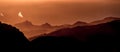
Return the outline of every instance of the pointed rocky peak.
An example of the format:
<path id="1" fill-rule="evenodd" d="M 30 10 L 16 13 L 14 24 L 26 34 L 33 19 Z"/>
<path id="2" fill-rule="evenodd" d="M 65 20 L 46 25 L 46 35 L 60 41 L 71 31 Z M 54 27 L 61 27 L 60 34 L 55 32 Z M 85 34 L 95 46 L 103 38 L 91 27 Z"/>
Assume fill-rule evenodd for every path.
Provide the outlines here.
<path id="1" fill-rule="evenodd" d="M 17 26 L 33 26 L 33 24 L 29 21 L 26 20 L 26 21 L 20 23 L 14 24 Z"/>
<path id="2" fill-rule="evenodd" d="M 45 23 L 40 26 L 44 27 L 52 27 L 52 25 L 48 23 Z"/>

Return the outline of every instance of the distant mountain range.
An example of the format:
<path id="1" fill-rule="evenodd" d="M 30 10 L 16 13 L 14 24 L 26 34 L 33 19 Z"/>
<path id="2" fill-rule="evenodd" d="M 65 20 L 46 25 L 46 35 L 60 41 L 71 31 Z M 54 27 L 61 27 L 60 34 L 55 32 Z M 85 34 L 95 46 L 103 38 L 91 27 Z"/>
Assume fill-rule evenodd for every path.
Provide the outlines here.
<path id="1" fill-rule="evenodd" d="M 118 36 L 120 33 L 119 34 L 120 30 L 120 27 L 119 29 L 120 25 L 120 20 L 114 20 L 109 22 L 96 25 L 86 26 L 79 26 L 72 28 L 66 28 L 55 31 L 46 35 L 46 36 L 50 36 L 61 37 L 71 37 L 76 38 L 82 41 L 88 40 L 86 39 L 90 36 L 100 35 L 102 35 L 106 36 L 104 35 L 109 36 Z M 34 39 L 35 39 L 35 38 L 34 37 Z"/>
<path id="2" fill-rule="evenodd" d="M 81 33 L 83 32 L 84 33 L 84 29 L 86 33 L 86 30 L 85 29 L 89 29 L 89 30 L 87 30 L 87 31 L 91 30 L 92 31 L 91 29 L 94 29 L 94 28 L 96 29 L 99 28 L 100 25 L 99 24 L 109 23 L 108 22 L 114 21 L 114 20 L 120 20 L 120 18 L 117 18 L 117 17 L 108 17 L 103 19 L 103 20 L 98 20 L 98 21 L 95 21 L 91 23 L 81 22 L 81 21 L 78 21 L 75 23 L 71 25 L 68 24 L 60 25 L 60 26 L 52 26 L 51 24 L 47 23 L 41 25 L 34 25 L 30 22 L 29 21 L 24 21 L 25 22 L 19 23 L 15 25 L 19 29 L 26 35 L 27 38 L 37 37 L 37 36 L 42 36 L 42 35 L 44 36 L 43 34 L 48 34 L 52 32 L 60 31 L 60 30 L 62 31 L 61 29 L 65 30 L 62 33 L 67 32 L 67 30 L 64 29 L 71 29 L 71 28 L 80 27 L 80 29 L 78 30 L 83 31 Z M 93 27 L 94 25 L 99 25 L 97 27 Z M 90 27 L 87 27 L 87 26 L 90 26 Z M 73 30 L 70 30 L 72 32 Z M 61 35 L 64 35 L 64 34 L 61 34 Z M 91 26 L 93 26 L 91 27 Z M 93 31 L 94 32 L 94 30 Z M 107 27 L 108 28 L 108 27 Z M 96 30 L 95 30 L 96 31 Z M 68 31 L 69 32 L 69 31 Z M 61 33 L 61 32 L 60 32 Z M 87 32 L 88 33 L 88 32 Z M 59 34 L 59 33 L 58 33 Z M 59 36 L 59 35 L 58 36 Z"/>
<path id="3" fill-rule="evenodd" d="M 74 51 L 76 50 L 80 52 L 90 52 L 88 51 L 95 52 L 118 52 L 119 49 L 118 48 L 120 36 L 120 20 L 115 20 L 105 23 L 95 25 L 85 26 L 79 26 L 71 28 L 64 28 L 47 34 L 44 34 L 44 36 L 39 36 L 33 37 L 30 39 L 29 40 L 31 41 L 32 47 L 36 49 L 37 50 L 49 49 L 56 50 L 54 49 L 59 50 L 67 50 L 71 51 L 70 50 Z"/>
<path id="4" fill-rule="evenodd" d="M 96 21 L 89 23 L 92 25 L 96 25 L 109 22 L 116 20 L 120 20 L 120 18 L 116 17 L 107 17 L 101 20 Z"/>
<path id="5" fill-rule="evenodd" d="M 40 25 L 34 25 L 29 21 L 24 21 L 24 22 L 16 24 L 15 23 L 15 27 L 16 27 L 22 31 L 26 36 L 27 38 L 28 36 L 28 38 L 36 35 L 37 34 L 41 34 L 48 33 L 50 31 L 54 30 L 52 26 L 51 25 L 47 23 Z"/>
<path id="6" fill-rule="evenodd" d="M 58 26 L 52 26 L 51 24 L 47 23 L 40 25 L 34 25 L 29 21 L 24 21 L 24 22 L 16 24 L 15 23 L 15 27 L 17 27 L 19 29 L 29 38 L 29 37 L 38 36 L 38 34 L 43 34 L 48 33 L 61 29 L 66 28 L 70 28 L 78 26 L 83 26 L 87 25 L 87 23 L 79 21 L 78 21 L 72 25 L 67 24 Z"/>
<path id="7" fill-rule="evenodd" d="M 25 30 L 33 30 L 45 28 L 52 28 L 52 26 L 51 25 L 47 23 L 40 25 L 34 25 L 29 21 L 24 21 L 24 22 L 16 24 L 14 25 L 20 29 Z"/>
<path id="8" fill-rule="evenodd" d="M 12 48 L 13 49 L 9 51 L 13 51 L 14 49 L 21 50 L 38 50 L 40 51 L 45 49 L 50 50 L 50 49 L 55 50 L 55 49 L 58 50 L 74 50 L 74 49 L 79 51 L 82 52 L 89 52 L 87 51 L 96 52 L 100 52 L 98 51 L 105 52 L 116 52 L 120 49 L 118 49 L 120 33 L 120 19 L 115 18 L 110 18 L 106 19 L 109 20 L 99 24 L 98 23 L 99 22 L 95 22 L 98 24 L 95 25 L 93 25 L 78 21 L 72 25 L 66 24 L 68 25 L 54 26 L 53 26 L 48 23 L 47 23 L 40 25 L 33 25 L 31 22 L 27 21 L 20 23 L 16 24 L 17 29 L 14 27 L 10 25 L 0 22 L 0 31 L 1 39 L 0 37 L 1 42 L 0 44 L 2 49 L 8 49 Z M 21 32 L 22 31 L 28 35 L 31 41 L 28 41 L 24 35 L 24 34 Z M 39 31 L 43 31 L 44 34 L 40 34 L 43 33 Z M 20 28 L 21 31 L 20 31 L 17 28 Z M 54 30 L 52 31 L 50 33 L 50 30 Z M 31 34 L 31 38 L 30 36 Z M 114 20 L 111 20 L 112 19 Z M 28 33 L 30 34 L 27 34 Z M 35 34 L 37 35 L 34 35 Z"/>

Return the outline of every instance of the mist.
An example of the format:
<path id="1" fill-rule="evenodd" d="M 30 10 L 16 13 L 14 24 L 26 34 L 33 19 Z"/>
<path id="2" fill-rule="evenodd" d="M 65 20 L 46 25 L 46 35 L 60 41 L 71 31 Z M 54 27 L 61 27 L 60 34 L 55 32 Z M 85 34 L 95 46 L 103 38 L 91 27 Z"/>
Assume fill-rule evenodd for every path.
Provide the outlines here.
<path id="1" fill-rule="evenodd" d="M 0 16 L 0 21 L 6 22 L 12 24 L 14 24 L 22 22 L 26 20 L 31 21 L 33 24 L 38 25 L 42 24 L 47 22 L 54 25 L 69 24 L 71 24 L 77 21 L 81 21 L 88 22 L 88 23 L 94 21 L 102 19 L 106 17 L 112 16 L 119 17 L 120 17 L 120 9 L 119 11 L 120 7 L 120 3 L 117 2 L 116 4 L 116 2 L 117 0 L 113 2 L 112 0 L 109 0 L 109 2 L 50 2 L 38 3 L 22 4 L 9 4 L 9 5 L 6 3 L 5 3 L 1 5 L 0 6 L 0 13 L 3 13 L 4 14 L 4 18 L 3 16 Z M 21 18 L 17 16 L 18 12 L 19 12 L 21 11 L 24 16 L 24 17 L 22 20 Z"/>

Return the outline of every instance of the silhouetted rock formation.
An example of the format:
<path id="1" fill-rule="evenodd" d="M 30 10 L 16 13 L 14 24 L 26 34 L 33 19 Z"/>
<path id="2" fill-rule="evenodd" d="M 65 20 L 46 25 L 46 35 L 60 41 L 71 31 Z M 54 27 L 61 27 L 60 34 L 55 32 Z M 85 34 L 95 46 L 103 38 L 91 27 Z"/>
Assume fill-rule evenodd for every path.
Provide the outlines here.
<path id="1" fill-rule="evenodd" d="M 24 34 L 14 27 L 10 26 L 12 25 L 3 24 L 5 23 L 0 23 L 0 47 L 1 49 L 0 50 L 8 51 L 10 49 L 12 51 L 18 50 L 16 51 L 22 50 L 28 47 L 29 42 L 24 35 Z"/>

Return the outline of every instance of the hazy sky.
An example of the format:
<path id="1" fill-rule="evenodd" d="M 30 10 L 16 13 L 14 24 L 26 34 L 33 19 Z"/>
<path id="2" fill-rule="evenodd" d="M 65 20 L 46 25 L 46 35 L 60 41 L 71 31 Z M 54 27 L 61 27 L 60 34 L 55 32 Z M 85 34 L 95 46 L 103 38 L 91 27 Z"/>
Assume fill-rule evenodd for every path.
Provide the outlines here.
<path id="1" fill-rule="evenodd" d="M 19 23 L 25 20 L 29 20 L 30 21 L 34 24 L 42 24 L 46 22 L 50 23 L 54 25 L 67 24 L 69 23 L 70 24 L 74 23 L 76 21 L 82 21 L 89 22 L 97 20 L 102 19 L 109 16 L 115 16 L 120 17 L 120 0 L 0 0 L 0 21 L 6 22 L 12 24 Z M 22 18 L 19 17 L 18 14 L 20 11 L 24 17 Z"/>

